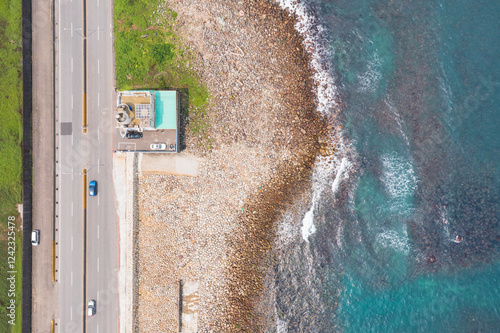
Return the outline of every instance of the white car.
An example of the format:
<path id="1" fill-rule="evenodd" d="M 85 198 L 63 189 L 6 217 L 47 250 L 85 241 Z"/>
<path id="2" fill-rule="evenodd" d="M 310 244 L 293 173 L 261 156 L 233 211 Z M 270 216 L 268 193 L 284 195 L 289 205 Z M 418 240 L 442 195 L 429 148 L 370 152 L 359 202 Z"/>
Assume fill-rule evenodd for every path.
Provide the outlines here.
<path id="1" fill-rule="evenodd" d="M 39 245 L 40 241 L 40 230 L 36 229 L 37 230 L 32 230 L 31 237 L 31 242 L 33 246 L 35 246 Z"/>
<path id="2" fill-rule="evenodd" d="M 167 147 L 165 143 L 154 143 L 150 145 L 150 149 L 153 150 L 166 150 Z"/>
<path id="3" fill-rule="evenodd" d="M 96 301 L 94 300 L 90 300 L 88 303 L 88 310 L 87 312 L 89 317 L 91 317 L 95 315 L 96 313 Z"/>

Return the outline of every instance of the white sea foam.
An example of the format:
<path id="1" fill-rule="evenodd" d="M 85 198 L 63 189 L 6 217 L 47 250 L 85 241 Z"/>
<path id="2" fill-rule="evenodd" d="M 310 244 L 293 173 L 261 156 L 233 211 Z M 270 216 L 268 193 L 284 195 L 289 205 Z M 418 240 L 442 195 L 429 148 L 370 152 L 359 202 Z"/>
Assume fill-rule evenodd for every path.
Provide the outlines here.
<path id="1" fill-rule="evenodd" d="M 379 83 L 382 77 L 381 68 L 381 60 L 379 56 L 375 53 L 372 58 L 368 61 L 367 70 L 362 74 L 358 75 L 359 91 L 366 92 L 366 91 L 373 92 L 376 90 Z"/>
<path id="2" fill-rule="evenodd" d="M 417 179 L 414 172 L 413 167 L 411 162 L 395 152 L 390 154 L 385 154 L 381 157 L 384 168 L 384 174 L 382 178 L 388 192 L 394 200 L 394 209 L 399 210 L 404 213 L 409 213 L 411 209 L 404 201 L 413 195 L 417 187 Z"/>
<path id="3" fill-rule="evenodd" d="M 299 233 L 293 223 L 294 219 L 294 214 L 291 212 L 287 212 L 282 218 L 280 224 L 279 222 L 276 240 L 276 247 L 282 249 L 295 240 Z"/>
<path id="4" fill-rule="evenodd" d="M 347 171 L 351 168 L 351 164 L 346 157 L 344 157 L 332 185 L 332 193 L 334 194 L 337 192 L 339 185 L 342 180 L 348 179 L 349 175 Z"/>
<path id="5" fill-rule="evenodd" d="M 311 10 L 303 1 L 291 0 L 276 0 L 282 8 L 286 9 L 297 15 L 298 21 L 294 28 L 303 36 L 305 50 L 309 53 L 311 60 L 310 64 L 313 71 L 313 79 L 316 84 L 315 93 L 318 100 L 318 105 L 317 110 L 325 115 L 330 116 L 337 106 L 337 90 L 332 76 L 331 66 L 329 62 L 330 56 L 330 48 L 326 47 L 323 35 L 324 29 L 319 23 L 317 17 L 313 14 Z"/>
<path id="6" fill-rule="evenodd" d="M 385 99 L 384 101 L 388 108 L 391 112 L 393 115 L 395 120 L 398 125 L 398 128 L 401 135 L 404 139 L 408 147 L 409 145 L 410 147 L 410 142 L 407 136 L 403 127 L 403 121 L 398 111 L 394 106 L 389 99 Z"/>
<path id="7" fill-rule="evenodd" d="M 301 229 L 302 231 L 302 235 L 303 239 L 307 242 L 309 242 L 308 240 L 309 236 L 315 233 L 316 232 L 316 228 L 314 224 L 314 211 L 316 204 L 316 200 L 313 199 L 313 203 L 310 209 L 305 215 L 303 219 L 302 224 L 303 224 Z"/>
<path id="8" fill-rule="evenodd" d="M 287 326 L 287 322 L 278 318 L 277 317 L 276 324 L 276 332 L 279 333 L 287 333 L 288 331 Z"/>
<path id="9" fill-rule="evenodd" d="M 313 74 L 313 79 L 315 83 L 314 92 L 317 99 L 317 111 L 333 120 L 338 112 L 338 97 L 330 63 L 332 48 L 328 47 L 324 35 L 324 29 L 319 23 L 318 19 L 310 8 L 301 0 L 276 0 L 281 7 L 296 15 L 297 21 L 295 28 L 304 38 L 303 44 L 310 57 L 310 64 Z M 330 188 L 336 192 L 341 181 L 348 178 L 351 163 L 344 157 L 346 153 L 345 146 L 341 131 L 337 131 L 330 139 L 330 143 L 335 146 L 338 153 L 332 156 L 318 156 L 313 170 L 312 188 L 313 196 L 310 210 L 305 215 L 302 222 L 302 237 L 307 242 L 310 235 L 314 234 L 316 230 L 314 223 L 314 212 L 324 190 Z M 331 180 L 335 174 L 335 180 Z"/>
<path id="10" fill-rule="evenodd" d="M 408 236 L 405 230 L 403 235 L 394 230 L 387 230 L 377 235 L 377 242 L 383 246 L 405 254 L 409 254 L 410 248 L 408 241 Z"/>
<path id="11" fill-rule="evenodd" d="M 316 228 L 314 224 L 314 212 L 323 193 L 326 189 L 331 188 L 334 195 L 341 182 L 349 178 L 349 172 L 351 169 L 351 164 L 347 158 L 348 157 L 343 157 L 339 154 L 328 156 L 318 156 L 314 164 L 312 182 L 313 197 L 310 210 L 305 215 L 302 222 L 302 237 L 307 242 L 310 235 L 314 234 L 316 232 Z M 337 149 L 341 152 L 346 152 L 342 138 L 342 132 L 340 131 L 333 135 L 330 139 L 332 143 L 335 142 L 338 144 Z"/>
<path id="12" fill-rule="evenodd" d="M 337 246 L 339 249 L 343 249 L 343 243 L 342 239 L 343 231 L 343 223 L 344 222 L 340 221 L 338 226 L 336 238 L 336 242 Z"/>

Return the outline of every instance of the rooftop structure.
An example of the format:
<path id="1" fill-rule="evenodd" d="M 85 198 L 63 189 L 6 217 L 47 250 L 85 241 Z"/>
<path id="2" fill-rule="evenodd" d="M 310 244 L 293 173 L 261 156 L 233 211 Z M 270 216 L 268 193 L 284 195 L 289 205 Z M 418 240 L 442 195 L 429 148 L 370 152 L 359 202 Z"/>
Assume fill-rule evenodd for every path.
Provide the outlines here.
<path id="1" fill-rule="evenodd" d="M 178 152 L 179 124 L 178 94 L 177 91 L 119 91 L 117 98 L 117 106 L 115 111 L 116 127 L 120 136 L 126 142 L 119 142 L 115 150 L 124 151 L 146 151 L 153 150 L 151 144 L 156 143 L 165 144 L 167 148 L 160 151 L 174 152 Z M 137 140 L 128 140 L 133 137 Z"/>

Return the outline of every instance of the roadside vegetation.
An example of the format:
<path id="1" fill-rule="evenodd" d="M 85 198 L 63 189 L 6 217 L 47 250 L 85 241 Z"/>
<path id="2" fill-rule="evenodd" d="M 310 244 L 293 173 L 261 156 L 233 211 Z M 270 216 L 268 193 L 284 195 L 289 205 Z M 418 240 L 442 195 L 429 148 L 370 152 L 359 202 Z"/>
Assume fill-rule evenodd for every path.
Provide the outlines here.
<path id="1" fill-rule="evenodd" d="M 1 0 L 0 5 L 0 69 L 0 117 L 1 121 L 0 130 L 0 319 L 0 332 L 21 332 L 21 322 L 22 232 L 20 228 L 16 204 L 21 203 L 21 197 L 22 189 L 21 184 L 22 162 L 21 146 L 22 140 L 22 68 L 21 63 L 22 53 L 21 46 L 22 36 L 21 25 L 22 19 L 21 0 Z M 7 279 L 10 275 L 7 271 L 17 271 L 16 276 L 15 300 L 16 310 L 15 325 L 9 324 L 7 315 L 8 311 L 7 307 L 12 299 L 9 295 L 10 283 Z M 8 222 L 9 216 L 16 216 L 15 234 L 16 242 L 15 251 L 9 251 L 7 246 L 9 227 Z M 14 268 L 9 267 L 7 258 L 15 256 L 15 264 Z"/>
<path id="2" fill-rule="evenodd" d="M 172 29 L 177 17 L 177 13 L 169 9 L 163 1 L 155 0 L 115 0 L 115 48 L 117 85 L 119 90 L 136 89 L 175 89 L 181 93 L 181 127 L 186 126 L 186 120 L 189 119 L 188 131 L 190 135 L 204 136 L 209 126 L 206 116 L 206 109 L 208 97 L 207 89 L 201 82 L 198 75 L 191 67 L 192 57 L 188 49 L 181 44 Z"/>

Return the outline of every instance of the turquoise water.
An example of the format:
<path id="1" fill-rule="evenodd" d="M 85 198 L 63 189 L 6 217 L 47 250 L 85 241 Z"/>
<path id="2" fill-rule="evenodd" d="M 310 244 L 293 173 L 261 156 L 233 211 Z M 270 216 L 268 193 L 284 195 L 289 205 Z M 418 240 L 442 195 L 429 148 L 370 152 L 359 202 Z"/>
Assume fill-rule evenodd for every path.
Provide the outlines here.
<path id="1" fill-rule="evenodd" d="M 340 203 L 327 192 L 322 194 L 314 219 L 317 230 L 307 243 L 299 239 L 279 255 L 280 263 L 275 269 L 277 315 L 280 325 L 290 332 L 500 332 L 500 233 L 498 220 L 500 206 L 500 0 L 389 1 L 375 0 L 312 0 L 308 2 L 327 30 L 326 38 L 332 54 L 330 59 L 344 107 L 339 117 L 353 150 L 348 156 L 356 172 L 343 185 Z M 463 240 L 459 243 L 453 242 L 458 235 Z"/>
<path id="2" fill-rule="evenodd" d="M 161 129 L 177 129 L 177 114 L 178 110 L 177 101 L 177 95 L 176 91 L 155 91 L 156 107 L 156 128 Z"/>
<path id="3" fill-rule="evenodd" d="M 343 324 L 343 330 L 350 332 L 497 332 L 499 328 L 498 298 L 499 294 L 498 287 L 492 289 L 492 282 L 497 281 L 500 271 L 500 264 L 496 264 L 462 270 L 459 274 L 446 274 L 440 273 L 423 275 L 413 280 L 407 281 L 387 289 L 377 290 L 366 289 L 363 283 L 351 276 L 344 276 L 344 291 L 341 297 L 343 303 L 339 309 L 340 319 Z"/>

